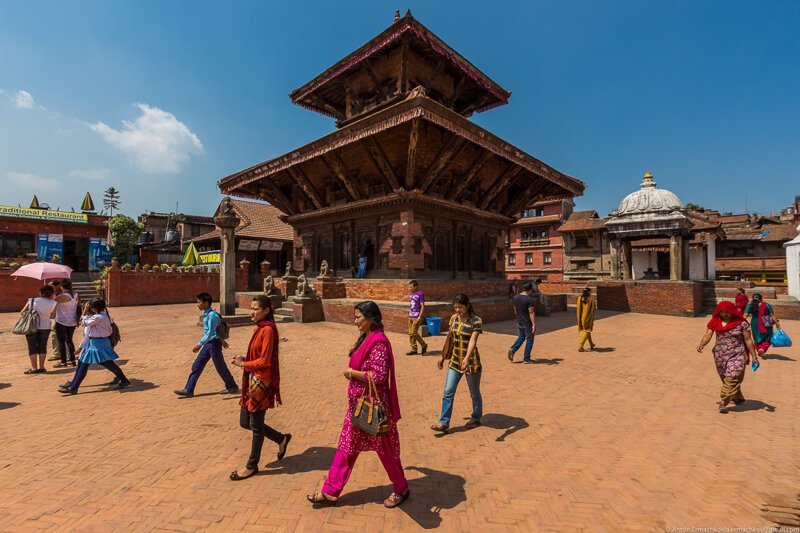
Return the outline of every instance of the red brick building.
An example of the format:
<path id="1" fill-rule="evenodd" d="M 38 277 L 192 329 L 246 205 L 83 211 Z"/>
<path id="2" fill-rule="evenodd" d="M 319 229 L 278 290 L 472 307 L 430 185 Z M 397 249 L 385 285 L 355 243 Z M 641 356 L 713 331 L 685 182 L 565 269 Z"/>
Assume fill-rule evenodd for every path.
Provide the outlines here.
<path id="1" fill-rule="evenodd" d="M 522 212 L 519 219 L 509 228 L 506 253 L 506 278 L 511 279 L 533 279 L 540 278 L 544 281 L 561 281 L 563 277 L 563 239 L 558 229 L 572 213 L 574 205 L 571 199 L 556 198 L 536 202 Z"/>

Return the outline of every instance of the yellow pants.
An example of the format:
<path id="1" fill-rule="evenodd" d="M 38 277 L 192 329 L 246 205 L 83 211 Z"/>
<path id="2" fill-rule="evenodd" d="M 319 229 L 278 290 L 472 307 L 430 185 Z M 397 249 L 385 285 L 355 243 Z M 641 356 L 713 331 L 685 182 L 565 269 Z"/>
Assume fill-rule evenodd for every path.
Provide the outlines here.
<path id="1" fill-rule="evenodd" d="M 587 341 L 589 342 L 590 346 L 593 346 L 594 344 L 591 337 L 591 330 L 581 330 L 580 342 L 579 347 L 582 349 Z"/>
<path id="2" fill-rule="evenodd" d="M 723 403 L 726 404 L 730 402 L 737 402 L 744 401 L 745 399 L 741 391 L 741 387 L 744 377 L 744 373 L 740 376 L 736 377 L 720 376 L 722 384 L 720 394 L 720 398 Z"/>
<path id="3" fill-rule="evenodd" d="M 419 343 L 421 347 L 426 347 L 427 345 L 424 341 L 419 333 L 418 334 L 419 324 L 416 318 L 410 318 L 408 325 L 408 330 L 410 345 L 412 351 L 417 351 L 417 343 Z"/>

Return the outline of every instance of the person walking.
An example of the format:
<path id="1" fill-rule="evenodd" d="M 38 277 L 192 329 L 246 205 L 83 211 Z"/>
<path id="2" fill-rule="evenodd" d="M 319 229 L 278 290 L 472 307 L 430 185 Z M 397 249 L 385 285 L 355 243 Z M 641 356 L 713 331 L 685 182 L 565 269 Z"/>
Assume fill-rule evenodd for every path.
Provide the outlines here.
<path id="1" fill-rule="evenodd" d="M 119 366 L 113 361 L 119 357 L 111 345 L 111 337 L 113 333 L 112 321 L 108 313 L 105 300 L 97 298 L 87 303 L 84 308 L 81 323 L 88 328 L 89 341 L 86 348 L 82 351 L 72 380 L 60 386 L 58 391 L 64 394 L 76 394 L 89 369 L 92 364 L 98 364 L 113 373 L 118 380 L 115 390 L 121 390 L 131 385 L 130 381 Z"/>
<path id="2" fill-rule="evenodd" d="M 23 373 L 28 375 L 47 372 L 44 365 L 47 354 L 48 341 L 51 333 L 51 319 L 54 315 L 57 303 L 52 298 L 54 291 L 53 287 L 48 284 L 39 288 L 39 297 L 31 298 L 25 305 L 19 314 L 24 314 L 28 309 L 32 309 L 38 314 L 38 329 L 36 333 L 30 335 L 26 335 L 30 364 L 30 368 Z"/>
<path id="3" fill-rule="evenodd" d="M 50 340 L 50 345 L 53 353 L 46 359 L 50 361 L 61 361 L 62 355 L 58 344 L 57 335 L 51 335 Z M 51 298 L 57 301 L 63 290 L 62 285 L 62 281 L 57 279 L 49 281 L 49 285 L 53 288 L 53 295 Z M 50 326 L 51 331 L 56 330 L 56 325 L 55 320 L 51 319 Z"/>
<path id="4" fill-rule="evenodd" d="M 352 472 L 359 454 L 365 451 L 376 452 L 391 482 L 393 491 L 383 503 L 386 508 L 399 507 L 410 495 L 409 485 L 404 473 L 400 455 L 400 442 L 397 424 L 401 418 L 395 374 L 395 363 L 390 341 L 384 333 L 381 312 L 377 304 L 371 301 L 365 301 L 354 305 L 354 323 L 359 332 L 359 337 L 350 352 L 349 364 L 343 375 L 349 382 L 347 391 L 348 407 L 331 467 L 321 490 L 307 496 L 308 501 L 317 506 L 335 505 Z M 372 435 L 353 425 L 351 418 L 353 411 L 371 379 L 387 419 L 388 431 L 382 434 Z"/>
<path id="5" fill-rule="evenodd" d="M 591 293 L 591 288 L 585 287 L 577 301 L 576 311 L 577 317 L 577 323 L 580 334 L 579 348 L 578 352 L 584 352 L 584 346 L 587 341 L 589 342 L 590 350 L 596 349 L 591 336 L 593 328 L 594 315 L 596 310 L 596 299 Z"/>
<path id="6" fill-rule="evenodd" d="M 365 278 L 368 261 L 367 257 L 364 255 L 359 253 L 358 258 L 358 267 L 357 278 Z"/>
<path id="7" fill-rule="evenodd" d="M 751 302 L 746 306 L 744 320 L 750 322 L 753 340 L 759 356 L 763 356 L 766 351 L 771 347 L 771 340 L 774 326 L 781 330 L 779 319 L 775 318 L 772 306 L 764 301 L 761 293 L 754 293 Z"/>
<path id="8" fill-rule="evenodd" d="M 529 281 L 522 285 L 521 292 L 515 296 L 512 301 L 514 309 L 518 331 L 518 337 L 511 346 L 508 351 L 508 357 L 509 361 L 513 362 L 515 354 L 524 342 L 525 346 L 523 354 L 523 363 L 532 363 L 531 354 L 534 343 L 534 339 L 536 326 L 535 313 L 535 308 L 536 302 L 531 295 L 533 286 Z"/>
<path id="9" fill-rule="evenodd" d="M 204 292 L 197 295 L 196 300 L 197 307 L 202 313 L 203 335 L 191 351 L 197 355 L 184 388 L 173 392 L 177 395 L 183 397 L 193 397 L 196 385 L 208 361 L 212 360 L 217 372 L 222 379 L 227 392 L 233 394 L 239 393 L 239 388 L 225 362 L 222 349 L 228 345 L 217 336 L 217 330 L 222 320 L 221 315 L 212 308 L 212 295 Z"/>
<path id="10" fill-rule="evenodd" d="M 270 299 L 267 295 L 259 295 L 253 298 L 250 308 L 250 318 L 256 325 L 247 348 L 246 357 L 236 355 L 230 363 L 243 369 L 242 390 L 239 421 L 241 428 L 252 430 L 251 452 L 245 468 L 231 472 L 230 479 L 234 481 L 244 480 L 258 473 L 261 454 L 265 437 L 278 445 L 277 459 L 281 460 L 285 455 L 293 435 L 280 433 L 265 423 L 266 411 L 281 404 L 279 357 L 279 337 Z"/>
<path id="11" fill-rule="evenodd" d="M 482 369 L 480 358 L 477 346 L 478 337 L 482 332 L 482 319 L 475 314 L 468 296 L 464 294 L 458 294 L 454 299 L 453 303 L 455 312 L 451 317 L 449 323 L 449 333 L 452 343 L 452 352 L 449 360 L 442 402 L 441 414 L 439 423 L 431 426 L 432 430 L 444 433 L 448 433 L 452 415 L 453 401 L 457 386 L 465 373 L 472 401 L 472 413 L 470 419 L 465 426 L 469 430 L 481 425 L 482 409 L 482 398 L 480 390 L 480 384 Z M 438 362 L 438 369 L 443 369 L 447 355 L 443 350 L 442 358 Z"/>
<path id="12" fill-rule="evenodd" d="M 424 315 L 425 301 L 423 292 L 419 290 L 418 283 L 415 279 L 409 282 L 410 292 L 410 305 L 408 327 L 409 340 L 411 349 L 406 355 L 414 355 L 418 354 L 417 345 L 419 343 L 423 355 L 427 352 L 428 346 L 424 341 L 418 331 Z"/>
<path id="13" fill-rule="evenodd" d="M 72 284 L 70 280 L 63 280 L 60 285 L 62 290 L 55 298 L 57 304 L 55 312 L 55 328 L 56 338 L 58 345 L 58 352 L 60 356 L 60 362 L 54 365 L 55 368 L 61 368 L 69 365 L 76 366 L 76 358 L 75 347 L 73 339 L 74 333 L 81 315 L 79 296 L 73 293 Z"/>
<path id="14" fill-rule="evenodd" d="M 712 351 L 717 371 L 722 383 L 718 408 L 719 413 L 728 413 L 727 407 L 730 402 L 736 405 L 746 401 L 740 389 L 744 378 L 745 367 L 750 361 L 750 356 L 756 364 L 758 359 L 749 326 L 731 301 L 722 301 L 716 308 L 707 326 L 707 330 L 696 350 L 701 353 L 716 332 L 716 343 Z"/>
<path id="15" fill-rule="evenodd" d="M 735 305 L 740 314 L 744 315 L 748 304 L 749 304 L 749 299 L 745 293 L 744 288 L 739 288 L 735 297 Z"/>
<path id="16" fill-rule="evenodd" d="M 514 279 L 516 280 L 512 280 L 508 287 L 508 297 L 511 301 L 518 293 L 519 295 L 519 284 L 518 280 Z"/>

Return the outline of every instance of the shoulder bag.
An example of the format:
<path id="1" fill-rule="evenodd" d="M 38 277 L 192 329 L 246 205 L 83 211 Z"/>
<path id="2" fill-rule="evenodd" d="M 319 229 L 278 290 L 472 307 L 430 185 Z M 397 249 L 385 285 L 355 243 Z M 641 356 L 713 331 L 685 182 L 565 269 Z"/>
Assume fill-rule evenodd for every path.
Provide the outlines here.
<path id="1" fill-rule="evenodd" d="M 365 387 L 364 391 L 354 407 L 351 417 L 351 421 L 352 425 L 373 436 L 382 435 L 388 433 L 389 429 L 388 419 L 385 410 L 381 403 L 371 374 L 367 373 L 368 381 Z"/>
<path id="2" fill-rule="evenodd" d="M 120 331 L 117 325 L 113 320 L 110 315 L 107 308 L 106 312 L 111 323 L 111 328 L 112 332 L 110 336 L 108 337 L 112 348 L 116 346 L 121 340 L 121 336 Z"/>
<path id="3" fill-rule="evenodd" d="M 12 334 L 23 335 L 35 335 L 38 331 L 38 321 L 39 317 L 38 314 L 34 308 L 34 300 L 31 298 L 29 302 L 28 310 L 21 316 L 12 330 Z"/>

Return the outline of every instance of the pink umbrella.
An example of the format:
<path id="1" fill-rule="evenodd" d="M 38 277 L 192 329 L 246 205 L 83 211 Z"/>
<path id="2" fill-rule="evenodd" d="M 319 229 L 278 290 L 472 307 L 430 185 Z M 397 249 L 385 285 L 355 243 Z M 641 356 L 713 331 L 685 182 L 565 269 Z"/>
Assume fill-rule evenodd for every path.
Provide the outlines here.
<path id="1" fill-rule="evenodd" d="M 73 269 L 65 265 L 45 262 L 36 262 L 21 267 L 12 273 L 11 275 L 15 277 L 19 276 L 23 277 L 27 277 L 40 280 L 55 279 L 70 279 Z"/>

